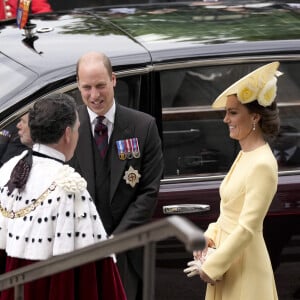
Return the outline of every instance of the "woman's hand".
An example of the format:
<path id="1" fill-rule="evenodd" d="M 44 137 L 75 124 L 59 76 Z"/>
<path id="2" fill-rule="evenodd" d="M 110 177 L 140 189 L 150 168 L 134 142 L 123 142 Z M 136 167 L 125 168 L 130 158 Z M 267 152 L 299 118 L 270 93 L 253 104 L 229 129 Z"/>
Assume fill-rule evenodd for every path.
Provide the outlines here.
<path id="1" fill-rule="evenodd" d="M 202 264 L 204 260 L 205 255 L 206 257 L 207 250 L 208 248 L 206 247 L 205 249 L 201 251 L 199 250 L 197 251 L 193 251 L 193 254 L 194 260 L 198 260 L 201 261 Z"/>

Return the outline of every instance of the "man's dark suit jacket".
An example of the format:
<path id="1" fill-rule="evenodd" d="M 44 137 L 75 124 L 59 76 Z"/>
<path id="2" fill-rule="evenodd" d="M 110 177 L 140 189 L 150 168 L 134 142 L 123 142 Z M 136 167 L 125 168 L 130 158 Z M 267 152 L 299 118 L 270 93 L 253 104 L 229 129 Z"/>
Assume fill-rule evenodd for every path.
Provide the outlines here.
<path id="1" fill-rule="evenodd" d="M 291 156 L 285 158 L 288 159 L 283 163 L 281 163 L 278 157 L 276 157 L 280 166 L 291 166 L 291 167 L 295 166 L 295 167 L 300 165 L 300 149 L 298 146 L 294 151 Z M 273 150 L 277 152 L 280 150 L 275 149 L 277 150 Z M 289 149 L 285 149 L 287 150 L 291 149 L 290 147 Z"/>
<path id="2" fill-rule="evenodd" d="M 300 149 L 298 146 L 296 150 L 292 155 L 287 161 L 287 165 L 294 166 L 299 166 L 300 164 Z"/>
<path id="3" fill-rule="evenodd" d="M 8 127 L 3 131 L 2 129 L 0 132 L 0 167 L 6 162 L 13 157 L 20 154 L 25 150 L 28 150 L 28 147 L 21 143 L 18 133 L 18 130 L 15 123 Z M 7 135 L 3 135 L 4 131 L 6 131 Z"/>
<path id="4" fill-rule="evenodd" d="M 110 140 L 110 151 L 106 157 L 110 170 L 110 180 L 109 197 L 113 219 L 118 220 L 113 229 L 109 234 L 117 234 L 150 221 L 156 206 L 157 200 L 157 196 L 163 171 L 163 160 L 161 143 L 156 124 L 155 119 L 151 116 L 135 110 L 116 104 L 116 110 L 114 128 Z M 96 194 L 94 153 L 93 150 L 95 142 L 92 135 L 90 121 L 86 106 L 81 106 L 79 109 L 79 115 L 80 123 L 78 144 L 73 157 L 70 163 L 87 181 L 87 188 L 94 200 Z M 129 139 L 132 138 L 138 138 L 140 153 L 140 157 L 123 160 L 120 159 L 117 150 L 116 141 Z M 123 177 L 130 166 L 140 174 L 139 182 L 133 187 L 126 183 Z M 133 250 L 128 252 L 128 256 L 138 273 L 142 276 L 142 261 L 141 256 Z"/>

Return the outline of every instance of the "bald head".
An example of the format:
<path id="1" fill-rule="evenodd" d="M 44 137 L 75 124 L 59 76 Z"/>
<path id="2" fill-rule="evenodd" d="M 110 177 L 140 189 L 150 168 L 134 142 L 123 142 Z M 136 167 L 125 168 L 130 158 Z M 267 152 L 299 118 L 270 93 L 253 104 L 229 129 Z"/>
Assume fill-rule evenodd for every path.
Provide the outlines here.
<path id="1" fill-rule="evenodd" d="M 82 56 L 79 60 L 77 64 L 77 75 L 78 89 L 79 89 L 84 103 L 87 107 L 98 115 L 103 116 L 109 111 L 112 106 L 114 102 L 114 88 L 116 84 L 116 77 L 112 70 L 111 63 L 109 59 L 105 54 L 97 52 L 88 52 Z"/>
<path id="2" fill-rule="evenodd" d="M 90 65 L 90 66 L 99 64 L 103 64 L 108 73 L 111 79 L 113 73 L 110 59 L 103 53 L 94 51 L 91 51 L 81 56 L 77 62 L 76 71 L 77 81 L 79 78 L 79 74 L 80 68 L 82 64 L 86 65 Z"/>

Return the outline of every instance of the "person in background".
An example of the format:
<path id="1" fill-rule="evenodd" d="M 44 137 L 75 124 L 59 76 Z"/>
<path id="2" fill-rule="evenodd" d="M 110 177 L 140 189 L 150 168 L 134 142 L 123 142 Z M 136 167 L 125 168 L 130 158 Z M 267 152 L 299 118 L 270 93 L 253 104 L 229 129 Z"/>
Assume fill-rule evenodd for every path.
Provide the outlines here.
<path id="1" fill-rule="evenodd" d="M 30 148 L 32 148 L 33 142 L 31 138 L 30 130 L 28 122 L 29 114 L 30 113 L 27 113 L 22 116 L 16 126 L 18 130 L 18 135 L 22 144 Z"/>
<path id="2" fill-rule="evenodd" d="M 263 222 L 277 189 L 278 175 L 277 163 L 268 142 L 278 134 L 280 123 L 278 109 L 275 100 L 277 85 L 277 78 L 281 73 L 277 70 L 279 66 L 278 61 L 263 66 L 248 74 L 224 91 L 213 103 L 214 108 L 225 108 L 225 114 L 224 121 L 228 126 L 230 138 L 237 140 L 240 145 L 241 149 L 220 187 L 220 215 L 216 222 L 209 225 L 204 234 L 207 240 L 207 248 L 202 251 L 194 251 L 194 261 L 188 263 L 189 267 L 185 271 L 189 277 L 199 273 L 201 279 L 207 283 L 206 300 L 244 300 L 263 299 L 274 300 L 278 299 L 273 272 L 269 256 L 262 233 Z M 212 252 L 209 248 L 213 248 Z"/>
<path id="3" fill-rule="evenodd" d="M 16 18 L 17 10 L 19 1 L 17 0 L 0 0 L 0 20 L 7 19 Z M 32 0 L 31 3 L 31 8 L 30 12 L 33 13 L 40 13 L 51 12 L 52 10 L 50 3 L 49 4 L 47 0 Z"/>
<path id="4" fill-rule="evenodd" d="M 300 165 L 300 149 L 298 143 L 299 137 L 299 133 L 298 129 L 293 126 L 289 125 L 281 125 L 279 134 L 277 138 L 273 144 L 273 152 L 278 162 L 279 167 L 296 167 Z"/>
<path id="5" fill-rule="evenodd" d="M 155 120 L 152 116 L 120 105 L 114 97 L 114 88 L 116 84 L 116 76 L 113 72 L 110 60 L 104 53 L 90 52 L 83 55 L 77 63 L 77 81 L 84 105 L 79 108 L 79 117 L 81 125 L 79 131 L 79 141 L 72 160 L 70 164 L 87 180 L 89 192 L 94 200 L 108 235 L 115 235 L 136 227 L 150 221 L 156 207 L 159 188 L 163 170 L 163 161 L 161 141 Z M 117 262 L 128 300 L 142 300 L 143 253 L 141 248 L 122 253 L 117 256 Z"/>
<path id="6" fill-rule="evenodd" d="M 34 143 L 32 149 L 26 150 L 21 154 L 12 158 L 1 167 L 0 172 L 0 265 L 1 273 L 6 272 L 43 260 L 88 246 L 107 239 L 107 234 L 93 202 L 86 188 L 86 181 L 69 166 L 64 163 L 72 158 L 78 139 L 78 129 L 80 125 L 74 99 L 66 94 L 52 94 L 35 103 L 29 112 L 29 125 L 32 139 Z M 103 299 L 112 300 L 126 299 L 120 277 L 112 256 L 98 262 L 101 266 L 101 274 L 100 268 L 96 269 L 96 263 L 91 263 L 25 284 L 24 289 L 25 300 L 40 300 L 86 299 L 97 300 Z M 14 300 L 14 292 L 11 288 L 0 293 L 0 300 Z"/>
<path id="7" fill-rule="evenodd" d="M 25 150 L 32 147 L 33 143 L 30 135 L 30 131 L 28 123 L 28 113 L 24 113 L 26 114 L 22 115 L 16 125 L 10 124 L 7 128 L 0 131 L 0 166 L 14 156 L 21 154 Z"/>

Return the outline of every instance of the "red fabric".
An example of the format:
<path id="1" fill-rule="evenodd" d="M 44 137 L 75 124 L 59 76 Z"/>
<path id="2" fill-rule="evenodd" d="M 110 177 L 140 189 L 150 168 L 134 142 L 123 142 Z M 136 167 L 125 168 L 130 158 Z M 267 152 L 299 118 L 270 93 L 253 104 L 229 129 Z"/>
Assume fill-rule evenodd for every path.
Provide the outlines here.
<path id="1" fill-rule="evenodd" d="M 69 270 L 28 283 L 24 285 L 24 300 L 76 300 L 126 300 L 124 289 L 121 281 L 117 267 L 111 258 L 106 258 L 96 263 L 91 263 Z M 6 265 L 6 272 L 34 263 L 34 261 L 8 257 L 5 258 L 5 253 L 2 249 L 0 252 L 0 270 L 3 271 L 3 265 Z M 14 300 L 14 292 L 12 288 L 1 292 L 0 296 L 0 300 Z"/>
<path id="2" fill-rule="evenodd" d="M 100 262 L 102 266 L 100 269 L 102 270 L 101 282 L 102 290 L 102 298 L 104 299 L 117 300 L 125 300 L 127 299 L 119 273 L 118 269 L 116 265 L 111 258 L 106 258 L 108 259 L 102 260 Z"/>
<path id="3" fill-rule="evenodd" d="M 51 12 L 52 10 L 50 5 L 47 0 L 32 0 L 31 7 L 31 12 L 34 13 L 38 13 Z"/>
<path id="4" fill-rule="evenodd" d="M 5 7 L 4 0 L 0 0 L 0 20 L 4 19 L 5 17 Z"/>
<path id="5" fill-rule="evenodd" d="M 51 12 L 52 10 L 50 5 L 47 0 L 32 0 L 31 5 L 31 13 L 36 13 Z M 8 0 L 6 3 L 7 6 L 8 4 L 11 8 L 10 10 L 12 14 L 12 18 L 15 18 L 18 4 L 18 0 Z M 4 19 L 5 17 L 5 7 L 4 0 L 0 0 L 0 19 Z"/>

